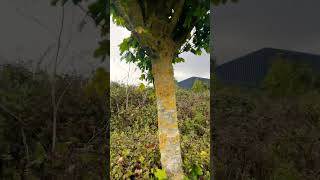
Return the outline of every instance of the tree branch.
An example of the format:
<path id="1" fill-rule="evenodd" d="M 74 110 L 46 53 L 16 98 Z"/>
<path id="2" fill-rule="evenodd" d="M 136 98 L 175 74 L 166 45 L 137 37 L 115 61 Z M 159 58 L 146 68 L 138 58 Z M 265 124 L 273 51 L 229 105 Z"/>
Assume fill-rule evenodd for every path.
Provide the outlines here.
<path id="1" fill-rule="evenodd" d="M 123 18 L 126 23 L 124 24 L 126 24 L 126 28 L 130 31 L 135 31 L 135 27 L 133 23 L 131 21 L 128 15 L 125 10 L 121 4 L 119 0 L 112 0 L 111 3 L 115 8 L 115 10 L 120 17 Z"/>
<path id="2" fill-rule="evenodd" d="M 179 20 L 184 6 L 185 0 L 178 0 L 175 4 L 173 9 L 174 11 L 173 15 L 172 16 L 170 24 L 170 33 L 172 33 L 172 32 L 176 27 Z"/>
<path id="3" fill-rule="evenodd" d="M 175 41 L 177 49 L 178 48 L 180 48 L 185 42 L 189 37 L 190 39 L 192 28 L 193 30 L 193 26 L 188 27 L 190 28 L 185 28 L 183 32 L 180 32 L 179 36 Z"/>
<path id="4" fill-rule="evenodd" d="M 40 67 L 45 58 L 50 51 L 53 47 L 55 44 L 55 43 L 52 44 L 47 47 L 47 48 L 39 58 L 38 61 L 35 66 L 33 72 L 33 80 L 34 78 L 34 77 L 36 73 L 36 72 L 40 70 Z"/>
<path id="5" fill-rule="evenodd" d="M 59 97 L 56 105 L 57 107 L 56 106 L 56 111 L 58 111 L 59 107 L 63 97 L 67 91 L 70 86 L 71 86 L 72 82 L 72 81 L 71 79 Z"/>
<path id="6" fill-rule="evenodd" d="M 26 18 L 31 20 L 32 21 L 37 24 L 49 33 L 52 37 L 56 37 L 56 33 L 55 35 L 53 32 L 51 32 L 49 27 L 42 22 L 37 18 L 31 15 L 24 13 L 21 9 L 17 8 L 16 7 L 16 12 L 20 15 Z"/>
<path id="7" fill-rule="evenodd" d="M 141 14 L 143 19 L 144 24 L 144 26 L 147 18 L 146 13 L 146 4 L 144 0 L 137 0 L 141 10 Z"/>

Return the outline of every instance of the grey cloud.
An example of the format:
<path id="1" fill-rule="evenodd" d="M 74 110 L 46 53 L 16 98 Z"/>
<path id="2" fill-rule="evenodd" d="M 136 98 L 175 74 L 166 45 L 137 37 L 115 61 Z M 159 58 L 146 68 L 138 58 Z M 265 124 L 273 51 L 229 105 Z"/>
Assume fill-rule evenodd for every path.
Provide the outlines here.
<path id="1" fill-rule="evenodd" d="M 317 22 L 320 15 L 319 6 L 320 8 L 320 1 L 316 0 L 303 1 L 299 0 L 284 0 L 280 1 L 274 0 L 263 0 L 259 1 L 253 0 L 241 0 L 236 4 L 230 4 L 223 6 L 211 7 L 212 16 L 211 21 L 213 29 L 213 40 L 214 50 L 213 54 L 217 57 L 218 64 L 220 64 L 247 53 L 265 47 L 271 47 L 320 54 L 319 44 L 320 36 L 320 23 Z"/>
<path id="2" fill-rule="evenodd" d="M 0 64 L 7 62 L 5 61 L 13 62 L 21 59 L 26 60 L 39 58 L 49 45 L 56 43 L 60 25 L 61 13 L 61 8 L 50 6 L 50 0 L 2 0 L 0 3 L 0 10 L 1 14 L 0 18 L 0 22 L 2 22 L 0 30 Z M 64 53 L 65 49 L 69 49 L 65 53 L 65 60 L 60 64 L 60 72 L 68 72 L 73 69 L 76 68 L 79 74 L 87 74 L 97 66 L 102 65 L 108 69 L 109 63 L 101 64 L 99 60 L 92 57 L 93 51 L 97 46 L 100 39 L 99 32 L 90 19 L 86 18 L 86 24 L 81 32 L 79 32 L 79 25 L 85 16 L 85 13 L 77 7 L 69 4 L 65 7 L 65 28 L 63 32 L 61 53 Z M 50 63 L 54 57 L 56 50 L 54 47 L 47 57 L 44 64 L 50 67 Z"/>

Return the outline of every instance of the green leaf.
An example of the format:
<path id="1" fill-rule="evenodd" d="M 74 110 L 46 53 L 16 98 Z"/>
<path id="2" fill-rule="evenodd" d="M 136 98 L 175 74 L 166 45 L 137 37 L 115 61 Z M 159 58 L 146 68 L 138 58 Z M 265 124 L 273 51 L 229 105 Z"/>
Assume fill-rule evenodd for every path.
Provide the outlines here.
<path id="1" fill-rule="evenodd" d="M 195 165 L 195 168 L 194 169 L 196 174 L 199 176 L 203 175 L 203 173 L 202 169 L 199 165 Z"/>
<path id="2" fill-rule="evenodd" d="M 105 40 L 99 42 L 99 47 L 95 50 L 94 55 L 95 58 L 102 58 L 102 60 L 105 60 L 106 55 L 109 54 L 110 54 L 110 40 L 105 39 Z"/>
<path id="3" fill-rule="evenodd" d="M 144 162 L 145 158 L 142 156 L 140 156 L 139 159 L 140 162 Z M 143 85 L 143 84 L 142 83 L 142 85 Z"/>
<path id="4" fill-rule="evenodd" d="M 126 51 L 128 51 L 130 46 L 129 45 L 130 37 L 128 38 L 123 39 L 122 43 L 119 45 L 120 55 L 121 55 Z"/>
<path id="5" fill-rule="evenodd" d="M 160 180 L 166 180 L 168 178 L 166 173 L 165 170 L 161 169 L 156 169 L 156 170 L 155 174 L 154 174 L 157 179 Z"/>
<path id="6" fill-rule="evenodd" d="M 178 63 L 185 62 L 185 59 L 180 57 L 178 57 L 174 59 L 174 63 Z"/>
<path id="7" fill-rule="evenodd" d="M 145 80 L 145 74 L 141 74 L 140 78 L 138 79 L 142 80 Z"/>
<path id="8" fill-rule="evenodd" d="M 130 52 L 128 51 L 125 55 L 121 57 L 121 60 L 125 60 L 127 62 L 135 62 L 135 60 L 136 60 L 134 55 Z"/>

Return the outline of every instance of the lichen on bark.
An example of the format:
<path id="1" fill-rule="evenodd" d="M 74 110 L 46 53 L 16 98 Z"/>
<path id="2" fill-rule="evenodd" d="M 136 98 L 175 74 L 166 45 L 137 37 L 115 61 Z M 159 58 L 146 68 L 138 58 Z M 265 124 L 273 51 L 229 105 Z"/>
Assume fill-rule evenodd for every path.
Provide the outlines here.
<path id="1" fill-rule="evenodd" d="M 166 171 L 169 178 L 175 180 L 179 180 L 183 179 L 183 174 L 181 153 L 180 142 L 180 135 L 178 127 L 176 104 L 175 87 L 173 71 L 172 60 L 174 53 L 172 48 L 168 44 L 168 47 L 159 52 L 159 58 L 152 61 L 152 71 L 154 78 L 154 82 L 157 100 L 158 118 L 158 123 L 159 139 L 161 158 L 161 163 L 163 167 Z"/>

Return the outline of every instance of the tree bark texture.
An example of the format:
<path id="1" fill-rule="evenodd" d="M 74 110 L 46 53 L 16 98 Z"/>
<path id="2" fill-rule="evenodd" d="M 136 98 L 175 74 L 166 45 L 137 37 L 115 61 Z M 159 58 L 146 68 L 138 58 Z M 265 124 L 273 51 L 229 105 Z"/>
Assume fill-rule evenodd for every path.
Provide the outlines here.
<path id="1" fill-rule="evenodd" d="M 177 113 L 176 102 L 176 85 L 174 79 L 173 68 L 172 64 L 173 54 L 172 49 L 166 48 L 168 50 L 164 50 L 159 53 L 159 58 L 152 60 L 152 71 L 154 79 L 154 84 L 156 93 L 157 101 L 158 122 L 159 142 L 161 156 L 161 160 L 162 168 L 166 170 L 167 175 L 170 180 L 179 180 L 183 179 L 184 175 L 182 167 L 182 161 L 180 143 L 180 135 L 178 127 Z"/>

